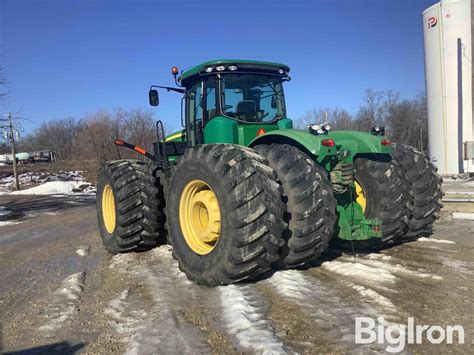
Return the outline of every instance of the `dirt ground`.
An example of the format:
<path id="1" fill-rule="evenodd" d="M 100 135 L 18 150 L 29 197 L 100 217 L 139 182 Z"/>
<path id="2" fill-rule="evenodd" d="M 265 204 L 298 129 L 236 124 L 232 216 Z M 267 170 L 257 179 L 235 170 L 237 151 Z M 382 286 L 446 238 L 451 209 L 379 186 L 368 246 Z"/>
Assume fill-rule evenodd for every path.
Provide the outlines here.
<path id="1" fill-rule="evenodd" d="M 404 352 L 419 354 L 446 353 L 474 353 L 473 337 L 474 241 L 474 221 L 437 221 L 432 237 L 370 254 L 353 255 L 332 249 L 311 267 L 295 270 L 279 271 L 255 282 L 215 288 L 200 287 L 192 283 L 179 271 L 167 245 L 145 253 L 110 256 L 102 247 L 97 230 L 94 198 L 86 196 L 44 197 L 0 195 L 0 205 L 20 212 L 24 217 L 13 224 L 0 226 L 0 310 L 3 338 L 3 351 L 14 353 L 144 353 L 228 354 L 253 353 L 385 353 L 387 344 L 355 345 L 354 336 L 355 317 L 364 316 L 374 318 L 383 317 L 387 324 L 407 324 L 407 317 L 414 317 L 416 325 L 462 325 L 465 331 L 465 344 L 429 344 L 424 336 L 422 344 L 408 345 Z"/>

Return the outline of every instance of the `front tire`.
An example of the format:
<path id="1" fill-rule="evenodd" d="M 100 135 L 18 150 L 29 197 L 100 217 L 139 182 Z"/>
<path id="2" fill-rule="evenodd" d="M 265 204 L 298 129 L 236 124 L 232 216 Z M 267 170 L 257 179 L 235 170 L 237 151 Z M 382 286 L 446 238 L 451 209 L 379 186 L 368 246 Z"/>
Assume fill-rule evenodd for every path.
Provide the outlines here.
<path id="1" fill-rule="evenodd" d="M 336 213 L 336 206 L 337 202 L 333 194 L 331 185 L 327 177 L 326 171 L 317 164 L 299 149 L 286 144 L 257 145 L 255 149 L 268 160 L 270 165 L 276 172 L 278 181 L 283 187 L 283 198 L 286 203 L 286 222 L 288 222 L 288 233 L 287 242 L 282 251 L 281 260 L 285 268 L 299 265 L 318 257 L 327 247 L 334 233 L 334 229 L 337 218 Z"/>
<path id="2" fill-rule="evenodd" d="M 167 209 L 169 239 L 173 249 L 173 256 L 178 262 L 179 268 L 191 279 L 202 285 L 212 286 L 223 285 L 257 277 L 270 269 L 272 264 L 279 258 L 278 252 L 284 241 L 282 236 L 285 225 L 283 221 L 284 206 L 281 201 L 281 187 L 275 182 L 276 174 L 268 165 L 266 161 L 252 149 L 228 144 L 199 145 L 188 149 L 178 161 L 168 183 Z"/>
<path id="3" fill-rule="evenodd" d="M 409 213 L 408 204 L 408 187 L 403 179 L 400 166 L 383 156 L 375 155 L 364 157 L 359 157 L 354 160 L 354 176 L 356 187 L 356 200 L 362 207 L 366 218 L 372 218 L 381 220 L 382 239 L 381 244 L 376 246 L 391 246 L 397 244 L 402 235 L 407 232 L 407 213 Z"/>
<path id="4" fill-rule="evenodd" d="M 408 216 L 408 232 L 402 236 L 402 241 L 406 241 L 415 239 L 425 234 L 430 234 L 433 222 L 439 218 L 439 211 L 443 206 L 441 201 L 443 194 L 441 186 L 442 182 L 442 178 L 438 175 L 434 166 L 426 156 L 412 147 L 400 144 L 394 144 L 393 158 L 402 168 L 403 176 L 409 184 L 410 202 L 411 211 Z"/>
<path id="5" fill-rule="evenodd" d="M 106 162 L 101 168 L 99 172 L 97 188 L 97 210 L 99 229 L 103 244 L 108 251 L 113 254 L 135 251 L 143 251 L 148 250 L 164 242 L 165 238 L 163 206 L 164 205 L 162 188 L 154 170 L 143 162 L 134 160 L 119 160 Z"/>

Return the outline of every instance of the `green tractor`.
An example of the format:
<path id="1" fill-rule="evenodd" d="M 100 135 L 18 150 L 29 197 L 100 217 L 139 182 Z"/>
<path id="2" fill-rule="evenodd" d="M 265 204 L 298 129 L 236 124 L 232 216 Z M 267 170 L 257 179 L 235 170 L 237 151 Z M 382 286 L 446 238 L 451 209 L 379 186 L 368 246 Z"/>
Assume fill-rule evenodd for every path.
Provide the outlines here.
<path id="1" fill-rule="evenodd" d="M 148 158 L 149 164 L 136 160 L 109 161 L 101 168 L 98 179 L 97 206 L 100 231 L 106 249 L 112 253 L 148 250 L 162 243 L 170 243 L 181 270 L 192 280 L 207 286 L 222 285 L 255 278 L 274 268 L 287 268 L 301 265 L 319 256 L 332 241 L 355 246 L 387 247 L 428 233 L 441 208 L 441 180 L 431 162 L 421 153 L 410 147 L 392 143 L 386 138 L 382 127 L 374 127 L 371 132 L 347 131 L 332 131 L 328 123 L 309 125 L 306 130 L 296 130 L 287 116 L 283 86 L 289 79 L 289 66 L 277 63 L 245 60 L 219 60 L 207 62 L 178 73 L 176 66 L 172 70 L 177 87 L 151 86 L 149 93 L 150 105 L 159 106 L 158 88 L 182 94 L 182 130 L 165 137 L 162 122 L 157 122 L 157 139 L 153 153 L 118 139 L 116 145 L 132 149 Z"/>

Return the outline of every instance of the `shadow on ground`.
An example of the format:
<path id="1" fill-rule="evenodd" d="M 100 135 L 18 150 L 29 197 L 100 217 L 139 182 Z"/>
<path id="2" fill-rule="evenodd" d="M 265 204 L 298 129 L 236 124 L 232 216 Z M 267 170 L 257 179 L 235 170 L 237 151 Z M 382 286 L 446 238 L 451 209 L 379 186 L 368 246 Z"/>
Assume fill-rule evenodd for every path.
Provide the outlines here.
<path id="1" fill-rule="evenodd" d="M 7 352 L 4 354 L 17 355 L 21 355 L 42 354 L 74 354 L 85 347 L 87 345 L 84 343 L 71 344 L 68 342 L 58 342 L 60 343 L 55 343 L 22 350 Z"/>

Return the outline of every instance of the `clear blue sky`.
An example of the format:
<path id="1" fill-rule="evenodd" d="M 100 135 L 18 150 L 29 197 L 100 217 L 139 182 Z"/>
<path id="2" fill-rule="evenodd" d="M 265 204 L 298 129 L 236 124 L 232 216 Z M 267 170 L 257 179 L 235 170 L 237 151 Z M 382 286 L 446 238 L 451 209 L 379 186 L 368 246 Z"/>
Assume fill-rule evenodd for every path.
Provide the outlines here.
<path id="1" fill-rule="evenodd" d="M 0 107 L 0 112 L 23 107 L 23 113 L 31 122 L 25 124 L 29 131 L 43 121 L 70 116 L 78 116 L 101 109 L 148 107 L 147 92 L 149 84 L 173 85 L 170 67 L 175 65 L 182 69 L 210 59 L 228 58 L 265 60 L 281 62 L 290 65 L 292 81 L 285 86 L 289 117 L 297 118 L 313 107 L 342 107 L 354 113 L 362 102 L 362 93 L 367 88 L 398 91 L 402 98 L 413 98 L 424 90 L 424 78 L 421 12 L 437 0 L 407 0 L 241 1 L 122 1 L 62 0 L 50 1 L 0 0 L 0 64 L 5 68 L 10 86 L 9 101 Z M 177 126 L 179 114 L 179 93 L 162 93 L 157 116 Z"/>

